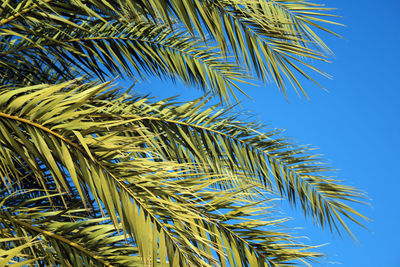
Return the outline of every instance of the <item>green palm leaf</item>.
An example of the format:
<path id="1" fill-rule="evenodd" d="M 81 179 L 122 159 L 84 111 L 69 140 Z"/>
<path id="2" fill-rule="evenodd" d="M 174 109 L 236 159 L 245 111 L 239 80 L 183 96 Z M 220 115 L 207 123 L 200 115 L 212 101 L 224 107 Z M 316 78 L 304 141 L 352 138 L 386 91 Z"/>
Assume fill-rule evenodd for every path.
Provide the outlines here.
<path id="1" fill-rule="evenodd" d="M 90 21 L 75 27 L 69 25 L 57 28 L 47 23 L 30 26 L 29 32 L 18 30 L 12 34 L 23 36 L 30 36 L 29 39 L 13 40 L 17 43 L 3 50 L 0 55 L 3 59 L 3 68 L 10 69 L 10 62 L 18 62 L 18 65 L 13 66 L 13 75 L 7 75 L 8 79 L 15 77 L 25 77 L 32 71 L 43 80 L 41 69 L 46 66 L 60 73 L 65 77 L 76 77 L 76 74 L 71 73 L 71 65 L 85 74 L 90 74 L 92 70 L 103 79 L 105 74 L 104 67 L 112 74 L 122 74 L 122 70 L 130 76 L 137 75 L 144 77 L 145 73 L 173 78 L 180 77 L 186 84 L 197 86 L 204 89 L 209 88 L 222 98 L 227 98 L 236 86 L 233 81 L 243 81 L 244 73 L 235 64 L 227 64 L 216 51 L 215 47 L 206 46 L 203 41 L 186 36 L 182 30 L 171 31 L 169 27 L 145 23 L 133 24 L 120 21 L 113 23 L 102 23 Z M 42 31 L 47 28 L 48 35 L 56 37 L 50 38 L 42 38 Z M 48 54 L 52 55 L 53 59 L 49 60 Z M 46 74 L 44 80 L 48 79 Z"/>
<path id="2" fill-rule="evenodd" d="M 22 248 L 28 261 L 35 261 L 38 265 L 85 266 L 89 265 L 106 266 L 141 266 L 141 262 L 136 247 L 126 244 L 124 236 L 117 233 L 113 225 L 109 224 L 107 218 L 89 218 L 83 220 L 87 214 L 84 210 L 71 209 L 61 210 L 52 210 L 43 205 L 45 196 L 32 198 L 24 194 L 12 194 L 2 199 L 3 203 L 0 215 L 0 223 L 4 231 L 1 233 L 3 240 L 11 240 L 6 246 L 19 245 L 24 240 L 34 237 L 38 240 L 32 243 L 30 249 Z M 27 198 L 29 200 L 21 201 L 21 199 Z M 23 260 L 22 265 L 28 262 Z M 56 198 L 57 194 L 50 196 Z M 15 199 L 19 205 L 15 205 Z"/>
<path id="3" fill-rule="evenodd" d="M 101 92 L 108 89 L 107 84 L 96 86 L 67 83 L 56 86 L 43 85 L 24 88 L 11 88 L 3 90 L 0 103 L 0 138 L 4 154 L 13 156 L 0 158 L 1 166 L 12 166 L 10 159 L 20 159 L 20 165 L 25 165 L 37 183 L 37 188 L 46 189 L 44 198 L 49 198 L 49 191 L 54 190 L 65 195 L 60 197 L 65 208 L 71 205 L 69 195 L 74 195 L 74 200 L 80 200 L 83 206 L 89 207 L 93 199 L 100 210 L 96 215 L 107 214 L 114 226 L 129 235 L 136 245 L 142 260 L 148 264 L 157 261 L 181 265 L 210 265 L 241 262 L 245 265 L 257 262 L 262 267 L 266 261 L 272 264 L 316 256 L 319 254 L 303 251 L 303 245 L 291 243 L 291 237 L 284 233 L 262 229 L 280 221 L 254 219 L 266 213 L 266 207 L 248 197 L 262 184 L 256 182 L 248 188 L 238 187 L 232 182 L 232 175 L 236 181 L 251 179 L 257 180 L 254 171 L 243 167 L 235 169 L 222 159 L 220 168 L 210 169 L 203 165 L 207 160 L 187 161 L 169 158 L 151 146 L 151 139 L 157 140 L 159 133 L 148 134 L 148 126 L 139 124 L 137 119 L 125 118 L 117 108 L 117 102 L 124 101 L 125 105 L 118 105 L 121 109 L 138 108 L 113 91 Z M 12 173 L 16 180 L 4 182 L 22 183 L 18 173 Z M 230 184 L 229 190 L 220 190 L 218 185 Z M 52 188 L 45 188 L 50 184 L 41 181 L 50 179 Z M 43 169 L 48 170 L 46 175 L 40 173 Z M 208 112 L 197 112 L 200 117 Z M 232 173 L 228 177 L 224 169 Z M 213 258 L 213 250 L 219 258 Z"/>
<path id="4" fill-rule="evenodd" d="M 180 105 L 163 101 L 152 103 L 144 99 L 133 98 L 132 100 L 122 99 L 109 108 L 110 112 L 118 114 L 125 119 L 133 121 L 145 129 L 141 134 L 145 136 L 156 136 L 148 141 L 157 151 L 167 159 L 183 162 L 193 162 L 206 165 L 206 171 L 211 171 L 222 174 L 226 169 L 231 172 L 235 183 L 245 185 L 250 182 L 267 189 L 277 188 L 281 195 L 285 195 L 292 204 L 299 202 L 305 214 L 309 214 L 322 226 L 326 225 L 339 231 L 337 222 L 342 225 L 349 234 L 351 233 L 341 214 L 358 224 L 357 216 L 364 217 L 342 201 L 358 202 L 363 196 L 362 192 L 354 188 L 342 185 L 336 180 L 329 177 L 331 169 L 321 162 L 318 155 L 312 154 L 313 149 L 309 147 L 296 145 L 279 135 L 280 131 L 276 130 L 263 133 L 263 125 L 256 122 L 248 123 L 241 119 L 240 114 L 231 114 L 228 109 L 221 111 L 219 105 L 203 108 L 210 99 L 202 98 Z M 245 175 L 245 180 L 235 179 L 235 174 Z"/>
<path id="5" fill-rule="evenodd" d="M 222 53 L 229 53 L 233 51 L 237 60 L 252 68 L 260 79 L 271 79 L 285 92 L 286 85 L 285 80 L 302 91 L 307 96 L 296 76 L 296 72 L 302 76 L 315 82 L 312 77 L 299 67 L 299 65 L 324 74 L 307 63 L 306 58 L 326 61 L 325 53 L 330 51 L 322 40 L 315 34 L 313 27 L 332 33 L 329 29 L 325 28 L 321 23 L 338 24 L 329 20 L 330 17 L 335 17 L 325 12 L 332 10 L 323 6 L 310 3 L 306 1 L 243 1 L 229 0 L 207 1 L 186 1 L 182 0 L 174 1 L 155 1 L 135 1 L 136 5 L 127 5 L 127 10 L 135 14 L 145 13 L 154 15 L 151 18 L 167 22 L 175 20 L 181 21 L 193 35 L 199 34 L 203 36 L 210 35 L 218 42 Z"/>
<path id="6" fill-rule="evenodd" d="M 243 3 L 231 0 L 227 1 L 128 1 L 123 4 L 112 1 L 92 2 L 88 3 L 77 1 L 66 4 L 42 0 L 33 3 L 27 0 L 20 2 L 10 1 L 4 2 L 1 14 L 0 31 L 2 37 L 0 41 L 1 73 L 6 82 L 10 82 L 21 79 L 41 79 L 41 68 L 48 67 L 66 79 L 75 77 L 69 69 L 71 64 L 82 71 L 102 77 L 106 74 L 103 66 L 112 74 L 123 74 L 141 76 L 146 72 L 161 77 L 178 77 L 188 84 L 212 90 L 228 101 L 228 94 L 236 95 L 233 89 L 239 89 L 234 83 L 243 81 L 243 71 L 236 63 L 242 64 L 255 71 L 257 76 L 263 80 L 271 79 L 285 92 L 286 85 L 285 80 L 306 94 L 298 80 L 295 73 L 312 80 L 311 76 L 300 67 L 301 65 L 323 73 L 307 63 L 306 58 L 326 61 L 323 51 L 327 51 L 327 47 L 311 28 L 316 28 L 329 31 L 319 23 L 333 23 L 322 18 L 331 16 L 325 13 L 331 9 L 302 1 L 250 1 Z M 191 37 L 181 34 L 186 31 L 191 32 Z"/>
<path id="7" fill-rule="evenodd" d="M 281 227 L 288 219 L 274 215 L 275 197 L 286 197 L 293 206 L 298 206 L 318 224 L 339 232 L 343 229 L 352 235 L 348 226 L 349 220 L 359 224 L 366 218 L 349 205 L 360 201 L 364 194 L 355 188 L 343 185 L 331 175 L 331 169 L 320 160 L 311 147 L 298 145 L 281 135 L 281 130 L 271 130 L 228 105 L 230 96 L 236 97 L 239 83 L 247 83 L 254 75 L 263 81 L 273 80 L 285 94 L 288 82 L 307 96 L 298 80 L 299 76 L 314 80 L 303 67 L 325 74 L 309 64 L 309 60 L 325 61 L 330 51 L 313 29 L 318 29 L 333 34 L 324 24 L 338 24 L 331 21 L 330 9 L 304 1 L 170 0 L 88 1 L 20 0 L 5 0 L 0 7 L 0 265 L 123 266 L 288 266 L 311 263 L 322 254 L 313 252 L 315 247 L 304 244 Z M 173 98 L 158 101 L 128 94 L 108 83 L 96 82 L 118 76 L 145 79 L 150 75 L 165 79 L 179 80 L 210 93 L 196 100 L 180 103 Z M 224 104 L 210 104 L 216 94 Z"/>

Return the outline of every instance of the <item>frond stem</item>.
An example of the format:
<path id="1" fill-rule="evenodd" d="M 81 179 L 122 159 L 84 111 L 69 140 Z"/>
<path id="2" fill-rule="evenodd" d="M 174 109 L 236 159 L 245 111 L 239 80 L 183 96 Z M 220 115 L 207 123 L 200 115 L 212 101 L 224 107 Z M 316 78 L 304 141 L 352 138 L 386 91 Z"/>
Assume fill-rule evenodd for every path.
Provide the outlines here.
<path id="1" fill-rule="evenodd" d="M 242 144 L 242 145 L 250 147 L 260 152 L 260 153 L 267 154 L 269 158 L 270 158 L 283 165 L 296 175 L 299 179 L 300 178 L 296 171 L 291 168 L 291 167 L 284 164 L 278 159 L 277 158 L 254 146 L 248 144 L 244 141 L 229 135 L 220 131 L 215 130 L 210 128 L 199 125 L 195 125 L 180 121 L 168 119 L 152 117 L 146 117 L 136 118 L 138 117 L 133 115 L 132 116 L 128 115 L 120 115 L 120 117 L 125 118 L 135 118 L 137 119 L 130 119 L 129 122 L 144 120 L 149 120 L 158 121 L 176 124 L 199 129 L 217 134 L 236 141 Z M 323 196 L 325 195 L 321 192 L 318 192 L 319 196 L 320 194 L 326 202 L 330 203 L 330 201 Z M 302 179 L 303 182 L 308 184 L 313 188 L 315 187 L 311 184 L 309 184 L 306 180 Z M 275 176 L 270 168 L 267 163 L 267 165 L 266 165 L 269 171 Z M 290 183 L 290 186 L 295 190 L 294 186 Z M 310 200 L 308 194 L 306 197 Z"/>

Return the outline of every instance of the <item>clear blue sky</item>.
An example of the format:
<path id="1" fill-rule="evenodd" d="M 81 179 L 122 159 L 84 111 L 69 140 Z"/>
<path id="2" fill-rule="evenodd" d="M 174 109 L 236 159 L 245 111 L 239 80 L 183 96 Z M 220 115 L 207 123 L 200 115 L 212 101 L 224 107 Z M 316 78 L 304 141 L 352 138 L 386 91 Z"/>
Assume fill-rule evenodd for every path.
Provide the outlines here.
<path id="1" fill-rule="evenodd" d="M 284 97 L 272 84 L 265 87 L 242 87 L 255 101 L 245 100 L 242 108 L 249 109 L 259 115 L 260 120 L 270 124 L 274 127 L 287 129 L 286 134 L 303 144 L 311 144 L 319 148 L 321 152 L 332 166 L 339 169 L 338 176 L 349 184 L 367 191 L 372 206 L 359 207 L 361 211 L 374 221 L 367 224 L 369 231 L 353 225 L 352 229 L 360 242 L 354 243 L 347 235 L 342 238 L 316 228 L 310 220 L 304 220 L 299 213 L 290 213 L 294 218 L 292 225 L 303 227 L 298 233 L 310 237 L 312 245 L 330 243 L 319 250 L 329 255 L 320 266 L 367 267 L 400 266 L 400 207 L 400 177 L 398 173 L 400 162 L 400 127 L 399 123 L 400 107 L 400 88 L 399 84 L 400 70 L 400 58 L 398 49 L 400 42 L 400 2 L 396 0 L 386 0 L 380 1 L 323 0 L 318 1 L 339 9 L 335 12 L 343 17 L 338 20 L 347 27 L 332 27 L 345 38 L 341 39 L 325 35 L 325 40 L 335 54 L 331 64 L 317 65 L 333 76 L 333 80 L 318 79 L 329 92 L 329 94 L 308 82 L 304 83 L 311 97 L 311 102 L 303 98 L 299 99 L 295 94 L 290 94 L 290 103 Z M 138 87 L 139 91 L 165 97 L 177 94 L 183 94 L 186 100 L 200 95 L 197 91 L 151 79 L 150 83 L 141 83 Z"/>

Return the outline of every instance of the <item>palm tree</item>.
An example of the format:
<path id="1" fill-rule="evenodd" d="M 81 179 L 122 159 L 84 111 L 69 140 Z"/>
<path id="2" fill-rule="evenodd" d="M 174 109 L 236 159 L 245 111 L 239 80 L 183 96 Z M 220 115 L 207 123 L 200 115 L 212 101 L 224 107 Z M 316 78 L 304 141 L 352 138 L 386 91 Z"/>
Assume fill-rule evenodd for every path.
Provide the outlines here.
<path id="1" fill-rule="evenodd" d="M 343 185 L 331 176 L 330 170 L 309 147 L 294 144 L 276 130 L 268 131 L 264 125 L 252 120 L 232 104 L 238 101 L 237 94 L 244 93 L 239 86 L 254 77 L 264 82 L 272 79 L 285 94 L 288 83 L 301 93 L 306 94 L 298 80 L 299 75 L 314 81 L 303 67 L 322 73 L 307 63 L 309 59 L 325 61 L 329 50 L 313 29 L 318 29 L 332 33 L 321 25 L 330 22 L 330 9 L 304 1 L 172 0 L 127 1 L 105 0 L 5 0 L 0 6 L 0 174 L 1 180 L 0 207 L 0 264 L 14 263 L 18 265 L 103 266 L 288 266 L 308 263 L 321 255 L 311 246 L 303 244 L 280 226 L 287 220 L 274 214 L 275 198 L 285 197 L 294 206 L 298 206 L 320 226 L 335 231 L 352 233 L 347 225 L 350 220 L 361 225 L 360 220 L 365 217 L 349 206 L 349 202 L 359 202 L 363 194 L 355 188 Z M 202 88 L 205 96 L 182 104 L 173 99 L 155 100 L 116 86 L 114 80 L 118 76 L 135 79 L 144 79 L 149 76 L 182 81 L 187 85 Z"/>

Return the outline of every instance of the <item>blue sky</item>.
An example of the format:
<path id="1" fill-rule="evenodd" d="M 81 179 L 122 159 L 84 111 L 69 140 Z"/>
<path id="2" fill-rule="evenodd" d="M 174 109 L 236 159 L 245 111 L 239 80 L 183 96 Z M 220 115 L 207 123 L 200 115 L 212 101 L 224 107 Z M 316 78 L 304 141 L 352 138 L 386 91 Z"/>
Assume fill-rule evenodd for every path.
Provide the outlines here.
<path id="1" fill-rule="evenodd" d="M 311 102 L 290 92 L 289 103 L 273 84 L 262 87 L 241 86 L 254 100 L 244 99 L 243 108 L 248 109 L 259 115 L 259 119 L 274 127 L 287 129 L 286 134 L 301 143 L 316 146 L 332 166 L 339 169 L 338 176 L 347 184 L 355 186 L 368 192 L 371 206 L 361 206 L 360 210 L 374 221 L 367 223 L 368 231 L 354 225 L 352 229 L 358 238 L 358 243 L 354 243 L 348 236 L 340 237 L 319 229 L 309 220 L 304 220 L 299 212 L 289 212 L 295 218 L 291 225 L 303 227 L 298 233 L 310 237 L 312 244 L 328 244 L 319 250 L 329 255 L 320 266 L 364 266 L 400 266 L 399 240 L 400 232 L 399 222 L 400 210 L 398 206 L 400 202 L 400 178 L 397 170 L 400 164 L 400 128 L 398 116 L 400 115 L 400 88 L 399 84 L 400 58 L 398 51 L 400 40 L 399 21 L 400 3 L 396 0 L 371 1 L 325 0 L 326 6 L 339 8 L 336 13 L 343 17 L 336 20 L 347 27 L 331 27 L 342 35 L 343 39 L 323 35 L 327 44 L 335 53 L 330 64 L 317 64 L 325 71 L 333 76 L 332 80 L 323 78 L 318 79 L 330 93 L 328 93 L 308 82 L 304 83 L 311 98 Z M 163 97 L 179 94 L 183 94 L 184 99 L 190 99 L 201 94 L 186 88 L 151 79 L 150 83 L 141 83 L 138 87 L 139 91 Z"/>

